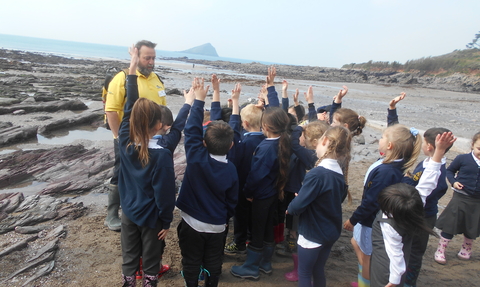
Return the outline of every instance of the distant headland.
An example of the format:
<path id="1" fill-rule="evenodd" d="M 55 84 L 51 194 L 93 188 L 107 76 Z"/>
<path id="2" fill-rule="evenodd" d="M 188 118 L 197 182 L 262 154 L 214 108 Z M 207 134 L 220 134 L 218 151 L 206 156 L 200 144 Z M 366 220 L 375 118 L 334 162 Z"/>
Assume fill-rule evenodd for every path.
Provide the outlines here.
<path id="1" fill-rule="evenodd" d="M 180 52 L 185 53 L 201 55 L 216 57 L 220 57 L 219 56 L 216 51 L 212 44 L 208 43 L 188 49 Z"/>

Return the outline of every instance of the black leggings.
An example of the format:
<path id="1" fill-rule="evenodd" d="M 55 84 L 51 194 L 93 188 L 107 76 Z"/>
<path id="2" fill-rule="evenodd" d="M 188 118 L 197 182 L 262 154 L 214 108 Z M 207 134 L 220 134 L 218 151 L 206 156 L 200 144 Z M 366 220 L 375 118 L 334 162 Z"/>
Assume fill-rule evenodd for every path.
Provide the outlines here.
<path id="1" fill-rule="evenodd" d="M 251 246 L 259 249 L 263 248 L 264 242 L 274 242 L 274 234 L 273 227 L 274 217 L 278 195 L 273 196 L 265 199 L 254 199 L 252 202 L 252 240 L 250 243 Z"/>

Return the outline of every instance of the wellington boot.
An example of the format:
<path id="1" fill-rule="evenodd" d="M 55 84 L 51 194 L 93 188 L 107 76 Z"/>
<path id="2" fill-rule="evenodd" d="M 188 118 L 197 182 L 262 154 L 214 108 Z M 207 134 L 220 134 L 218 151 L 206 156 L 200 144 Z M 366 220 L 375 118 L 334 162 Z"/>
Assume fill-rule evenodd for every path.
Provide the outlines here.
<path id="1" fill-rule="evenodd" d="M 458 258 L 462 260 L 469 260 L 471 256 L 472 252 L 473 239 L 469 239 L 465 237 L 464 237 L 464 241 L 462 245 L 462 247 L 460 251 L 457 255 Z"/>
<path id="2" fill-rule="evenodd" d="M 445 251 L 448 245 L 448 243 L 452 240 L 448 239 L 447 239 L 441 236 L 439 241 L 437 249 L 434 256 L 434 260 L 438 263 L 444 265 L 446 264 L 446 260 Z"/>
<path id="3" fill-rule="evenodd" d="M 112 185 L 111 183 L 108 197 L 107 214 L 104 224 L 106 226 L 111 230 L 116 231 L 120 231 L 121 229 L 121 221 L 118 215 L 118 213 L 120 205 L 120 198 L 118 189 L 118 185 Z"/>
<path id="4" fill-rule="evenodd" d="M 123 279 L 122 280 L 122 287 L 136 287 L 136 280 L 135 275 L 129 276 L 122 275 Z"/>
<path id="5" fill-rule="evenodd" d="M 247 249 L 247 256 L 246 260 L 244 264 L 240 266 L 232 266 L 230 271 L 232 275 L 245 279 L 253 279 L 255 280 L 259 278 L 259 263 L 262 258 L 263 254 L 263 250 L 248 246 Z"/>
<path id="6" fill-rule="evenodd" d="M 265 273 L 266 274 L 271 274 L 273 270 L 271 262 L 274 250 L 275 244 L 275 242 L 269 242 L 271 243 L 264 242 L 263 255 L 259 265 L 259 270 Z"/>
<path id="7" fill-rule="evenodd" d="M 297 282 L 298 280 L 298 255 L 295 253 L 292 254 L 292 255 L 294 266 L 294 267 L 293 271 L 284 274 L 286 280 L 293 282 Z"/>

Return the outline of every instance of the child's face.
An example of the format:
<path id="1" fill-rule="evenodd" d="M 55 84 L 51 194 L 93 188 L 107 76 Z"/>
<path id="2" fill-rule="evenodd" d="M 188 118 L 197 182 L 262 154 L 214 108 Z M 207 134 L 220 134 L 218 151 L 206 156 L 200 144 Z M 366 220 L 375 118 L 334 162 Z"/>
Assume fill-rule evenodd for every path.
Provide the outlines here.
<path id="1" fill-rule="evenodd" d="M 389 146 L 390 142 L 388 140 L 387 134 L 384 132 L 382 135 L 381 139 L 379 141 L 379 151 L 381 156 L 384 156 L 387 152 L 389 150 Z"/>
<path id="2" fill-rule="evenodd" d="M 429 146 L 431 146 L 425 139 L 424 137 L 423 139 L 422 146 L 422 150 L 424 154 L 424 155 L 429 156 L 430 156 L 430 153 Z"/>
<path id="3" fill-rule="evenodd" d="M 472 144 L 472 150 L 475 157 L 480 160 L 480 139 L 478 140 Z"/>

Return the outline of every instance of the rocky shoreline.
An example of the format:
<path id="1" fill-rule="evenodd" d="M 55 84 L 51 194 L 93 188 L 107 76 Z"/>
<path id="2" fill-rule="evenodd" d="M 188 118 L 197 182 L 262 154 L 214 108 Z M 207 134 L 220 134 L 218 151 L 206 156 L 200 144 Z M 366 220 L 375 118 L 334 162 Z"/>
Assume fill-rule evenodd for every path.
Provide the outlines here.
<path id="1" fill-rule="evenodd" d="M 0 285 L 17 286 L 57 286 L 105 286 L 120 285 L 121 253 L 119 234 L 108 230 L 104 225 L 107 186 L 113 164 L 113 140 L 81 139 L 67 145 L 61 144 L 47 145 L 36 142 L 37 134 L 45 135 L 87 126 L 94 128 L 101 126 L 103 121 L 103 110 L 100 93 L 107 69 L 111 67 L 123 68 L 128 65 L 125 61 L 78 59 L 0 49 L 0 151 L 7 149 L 0 157 L 0 258 L 2 265 L 0 272 Z M 477 130 L 480 119 L 478 111 L 478 84 L 471 84 L 473 93 L 460 93 L 423 89 L 423 79 L 409 81 L 406 75 L 367 75 L 365 80 L 360 71 L 290 66 L 277 66 L 277 91 L 282 78 L 289 79 L 289 92 L 297 88 L 304 92 L 311 84 L 315 90 L 315 102 L 328 104 L 341 86 L 346 83 L 350 89 L 344 105 L 366 116 L 370 124 L 362 133 L 364 142 L 355 142 L 349 174 L 349 182 L 354 200 L 351 205 L 344 204 L 344 217 L 348 218 L 361 199 L 364 174 L 370 164 L 378 158 L 377 146 L 381 128 L 385 127 L 386 110 L 389 100 L 403 89 L 407 90 L 408 98 L 399 104 L 400 122 L 422 129 L 438 125 L 446 126 L 467 139 Z M 221 102 L 225 102 L 229 96 L 227 91 L 237 82 L 242 82 L 242 98 L 254 97 L 262 83 L 268 67 L 259 63 L 244 64 L 200 61 L 193 70 L 191 60 L 177 59 L 155 67 L 166 83 L 168 105 L 175 115 L 183 103 L 181 91 L 188 88 L 194 76 L 209 78 L 211 73 L 217 73 L 222 80 Z M 452 278 L 460 285 L 469 286 L 478 281 L 477 255 L 469 262 L 459 262 L 452 259 L 453 266 L 436 266 L 432 259 L 436 240 L 433 236 L 424 263 L 425 273 L 420 277 L 419 286 L 438 286 Z M 357 268 L 355 256 L 349 242 L 352 235 L 344 230 L 330 257 L 326 269 L 328 286 L 346 286 L 356 278 Z M 240 280 L 228 274 L 230 267 L 241 263 L 245 259 L 243 255 L 225 256 L 221 286 L 297 286 L 284 280 L 283 273 L 291 271 L 291 258 L 274 257 L 274 274 L 257 282 Z M 174 228 L 181 218 L 176 210 L 163 261 L 173 268 L 161 280 L 160 284 L 171 286 L 185 286 L 181 274 L 181 256 Z M 177 184 L 181 183 L 183 170 L 186 164 L 181 142 L 174 156 Z M 445 82 L 447 91 L 463 86 L 459 80 L 455 85 Z M 447 155 L 447 162 L 451 161 L 459 152 L 452 150 Z M 36 234 L 19 233 L 14 230 L 29 230 Z M 444 207 L 450 196 L 445 196 L 440 203 Z M 451 243 L 455 247 L 462 245 L 459 239 Z M 395 83 L 384 83 L 389 79 L 397 78 Z M 456 251 L 452 249 L 448 258 L 453 258 Z M 54 235 L 45 237 L 47 231 Z M 463 276 L 466 271 L 470 277 Z"/>
<path id="2" fill-rule="evenodd" d="M 407 73 L 391 71 L 372 72 L 359 69 L 329 68 L 310 66 L 276 65 L 277 73 L 286 78 L 315 81 L 330 82 L 359 83 L 364 83 L 380 85 L 389 85 L 403 87 L 418 87 L 450 91 L 472 93 L 480 94 L 480 76 L 470 76 L 458 73 L 444 77 L 436 77 L 428 76 L 421 72 Z M 199 60 L 184 57 L 180 58 L 163 58 L 166 60 L 175 60 L 198 64 L 209 65 L 224 70 L 231 70 L 239 73 L 254 74 L 263 74 L 266 69 L 266 65 L 259 63 L 238 63 L 223 61 L 217 61 Z"/>

